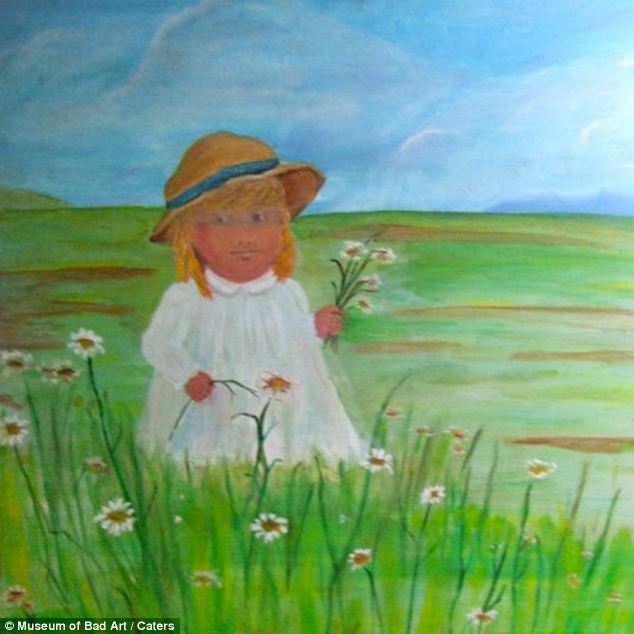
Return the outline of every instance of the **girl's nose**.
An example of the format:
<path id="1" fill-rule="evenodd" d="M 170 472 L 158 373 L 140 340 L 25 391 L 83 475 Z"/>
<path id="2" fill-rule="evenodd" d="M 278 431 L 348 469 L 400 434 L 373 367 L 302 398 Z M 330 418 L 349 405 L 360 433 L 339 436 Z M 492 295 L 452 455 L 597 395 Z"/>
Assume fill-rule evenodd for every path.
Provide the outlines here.
<path id="1" fill-rule="evenodd" d="M 237 244 L 240 246 L 253 246 L 254 242 L 253 237 L 249 233 L 243 232 L 237 235 Z"/>

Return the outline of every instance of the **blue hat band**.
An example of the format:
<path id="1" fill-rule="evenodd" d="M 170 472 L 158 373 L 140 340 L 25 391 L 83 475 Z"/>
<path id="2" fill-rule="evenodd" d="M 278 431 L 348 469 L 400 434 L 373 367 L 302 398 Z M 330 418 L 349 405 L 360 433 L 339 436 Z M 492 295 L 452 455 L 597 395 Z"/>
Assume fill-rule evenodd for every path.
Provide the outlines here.
<path id="1" fill-rule="evenodd" d="M 219 187 L 231 179 L 241 176 L 250 175 L 257 175 L 274 168 L 279 165 L 279 160 L 276 158 L 265 160 L 241 163 L 222 168 L 202 181 L 187 189 L 182 193 L 166 202 L 166 208 L 170 209 L 181 206 L 193 200 L 205 192 Z"/>

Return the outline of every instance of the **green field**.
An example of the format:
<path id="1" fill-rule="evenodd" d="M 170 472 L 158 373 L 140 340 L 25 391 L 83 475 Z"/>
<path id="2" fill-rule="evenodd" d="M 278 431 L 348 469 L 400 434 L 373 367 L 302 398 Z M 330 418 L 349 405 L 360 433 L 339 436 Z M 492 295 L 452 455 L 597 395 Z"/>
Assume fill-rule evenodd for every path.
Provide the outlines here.
<path id="1" fill-rule="evenodd" d="M 430 530 L 458 539 L 430 556 L 430 568 L 420 577 L 428 599 L 420 632 L 445 632 L 446 616 L 429 613 L 435 600 L 451 607 L 455 578 L 465 553 L 474 553 L 468 588 L 457 600 L 456 632 L 464 631 L 462 612 L 488 592 L 493 555 L 485 554 L 518 525 L 527 484 L 524 461 L 536 457 L 558 464 L 557 472 L 534 488 L 530 503 L 536 529 L 552 536 L 546 554 L 557 559 L 556 574 L 580 573 L 584 593 L 631 588 L 631 581 L 617 565 L 633 559 L 631 543 L 619 526 L 634 526 L 634 454 L 632 370 L 634 349 L 634 220 L 588 216 L 546 216 L 383 212 L 308 216 L 295 222 L 299 257 L 295 277 L 303 284 L 314 308 L 333 300 L 329 283 L 335 276 L 334 258 L 345 239 L 363 239 L 378 232 L 377 242 L 396 250 L 396 263 L 375 269 L 384 281 L 370 316 L 350 308 L 337 352 L 327 352 L 332 375 L 359 430 L 369 436 L 387 391 L 408 371 L 412 374 L 391 403 L 404 409 L 403 419 L 381 423 L 390 448 L 411 466 L 417 451 L 414 429 L 423 424 L 440 431 L 454 425 L 467 432 L 470 442 L 479 428 L 484 430 L 470 462 L 469 498 L 460 456 L 446 456 L 448 435 L 438 434 L 429 468 L 438 479 L 446 475 L 454 493 L 448 509 L 432 516 Z M 108 402 L 129 430 L 140 413 L 150 372 L 139 351 L 139 339 L 164 289 L 174 279 L 170 250 L 146 242 L 148 233 L 161 211 L 139 208 L 0 212 L 0 347 L 28 350 L 42 363 L 69 356 L 64 349 L 69 333 L 83 326 L 102 334 L 107 353 L 96 360 L 100 387 L 106 389 Z M 318 591 L 306 596 L 301 629 L 288 629 L 295 612 L 284 609 L 284 626 L 265 610 L 262 629 L 234 621 L 243 580 L 230 565 L 245 555 L 217 525 L 225 511 L 230 517 L 231 499 L 219 494 L 216 510 L 193 513 L 205 505 L 204 490 L 177 479 L 174 488 L 191 497 L 189 534 L 211 529 L 216 542 L 202 558 L 234 575 L 215 605 L 225 616 L 214 618 L 215 631 L 317 631 L 328 609 Z M 601 629 L 584 629 L 589 596 L 576 593 L 576 617 L 565 611 L 566 588 L 558 590 L 551 614 L 532 630 L 517 626 L 545 608 L 522 595 L 526 610 L 489 627 L 491 632 L 522 631 L 564 632 L 630 631 L 633 611 L 626 620 L 601 604 L 592 615 Z M 382 563 L 376 561 L 385 618 L 399 632 L 405 621 L 395 596 L 408 593 L 408 585 L 398 573 L 393 546 L 409 532 L 386 527 Z M 609 534 L 616 536 L 599 582 L 580 567 L 578 549 L 599 544 L 611 498 L 618 489 L 622 490 Z M 367 511 L 379 524 L 394 515 L 413 526 L 420 522 L 418 509 L 397 510 L 388 474 L 378 474 L 382 486 L 373 485 Z M 307 521 L 303 547 L 312 559 L 301 570 L 305 583 L 320 573 L 320 556 L 328 557 L 320 531 L 321 516 L 314 497 Z M 359 576 L 351 597 L 353 618 L 346 624 L 336 616 L 333 631 L 355 631 L 354 622 L 377 623 L 364 578 Z M 354 513 L 355 487 L 363 488 L 362 475 L 352 467 L 334 487 L 342 513 Z M 258 562 L 261 587 L 283 564 L 283 546 Z M 478 524 L 495 451 L 499 456 L 489 515 Z M 572 511 L 583 464 L 588 464 L 587 482 L 574 527 L 564 519 Z M 541 578 L 536 558 L 517 592 L 534 597 Z M 183 591 L 182 601 L 206 624 L 203 597 Z M 2 383 L 5 397 L 24 399 L 22 381 L 13 376 Z M 316 495 L 314 474 L 300 472 L 298 490 Z M 282 485 L 270 493 L 279 506 L 298 514 L 298 506 L 281 495 Z M 31 552 L 31 560 L 7 560 L 5 567 L 25 572 L 38 557 Z M 156 506 L 172 509 L 174 498 L 161 488 Z M 402 567 L 410 570 L 417 553 L 404 545 Z M 141 544 L 120 556 L 133 562 L 144 553 Z M 460 527 L 486 531 L 486 538 L 462 536 Z M 513 444 L 512 440 L 546 438 L 546 445 Z M 13 504 L 7 516 L 18 526 L 20 504 Z M 254 607 L 281 599 L 262 593 Z M 441 573 L 443 557 L 455 558 L 456 565 Z M 95 506 L 100 492 L 95 487 L 85 493 Z M 566 448 L 554 445 L 553 437 L 565 437 Z M 17 475 L 11 489 L 26 491 Z M 15 542 L 4 530 L 3 549 Z M 15 471 L 4 458 L 4 478 Z M 214 470 L 208 480 L 221 482 L 224 476 Z M 246 519 L 233 515 L 236 531 Z M 81 443 L 98 442 L 93 431 Z M 140 605 L 155 605 L 150 597 L 141 598 Z M 412 480 L 404 470 L 400 482 Z M 95 604 L 86 599 L 86 614 Z M 83 372 L 80 391 L 87 391 Z M 48 398 L 38 386 L 37 398 Z"/>
<path id="2" fill-rule="evenodd" d="M 336 272 L 329 258 L 337 255 L 344 239 L 361 239 L 380 230 L 379 242 L 393 247 L 398 255 L 397 263 L 379 270 L 385 285 L 372 299 L 375 309 L 372 316 L 349 310 L 338 355 L 328 356 L 335 379 L 358 426 L 364 431 L 387 386 L 411 368 L 415 375 L 401 396 L 403 408 L 412 408 L 415 423 L 487 429 L 488 442 L 531 436 L 599 436 L 634 437 L 634 391 L 632 387 L 634 356 L 634 220 L 587 216 L 539 216 L 389 212 L 366 214 L 338 214 L 300 218 L 295 224 L 299 255 L 296 276 L 304 286 L 314 308 L 332 301 L 330 284 Z M 57 358 L 69 331 L 84 325 L 102 334 L 107 346 L 105 377 L 115 399 L 122 398 L 135 414 L 139 414 L 150 370 L 140 354 L 139 339 L 164 289 L 174 278 L 170 250 L 148 243 L 147 234 L 161 212 L 150 208 L 5 212 L 0 215 L 0 293 L 3 298 L 0 333 L 2 347 L 41 351 L 41 357 Z M 599 512 L 605 504 L 604 492 L 622 486 L 627 497 L 620 506 L 621 521 L 634 520 L 625 513 L 634 506 L 634 455 L 625 443 L 618 454 L 589 453 L 596 493 L 589 500 Z M 563 500 L 582 456 L 573 450 L 504 444 L 503 466 L 511 500 L 519 483 L 513 476 L 513 466 L 534 454 L 560 464 L 557 498 Z"/>

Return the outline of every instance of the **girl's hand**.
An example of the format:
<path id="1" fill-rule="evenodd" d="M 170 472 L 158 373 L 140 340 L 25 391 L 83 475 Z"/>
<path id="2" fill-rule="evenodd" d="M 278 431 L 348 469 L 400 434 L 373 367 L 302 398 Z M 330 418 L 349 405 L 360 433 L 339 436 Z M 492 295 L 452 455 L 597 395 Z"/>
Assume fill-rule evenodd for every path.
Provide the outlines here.
<path id="1" fill-rule="evenodd" d="M 316 312 L 314 316 L 315 326 L 318 336 L 323 339 L 330 337 L 339 335 L 341 333 L 342 327 L 341 309 L 334 305 L 327 305 Z"/>
<path id="2" fill-rule="evenodd" d="M 200 372 L 188 380 L 184 388 L 188 396 L 195 402 L 200 402 L 211 396 L 215 388 L 212 378 L 207 374 L 203 372 Z"/>

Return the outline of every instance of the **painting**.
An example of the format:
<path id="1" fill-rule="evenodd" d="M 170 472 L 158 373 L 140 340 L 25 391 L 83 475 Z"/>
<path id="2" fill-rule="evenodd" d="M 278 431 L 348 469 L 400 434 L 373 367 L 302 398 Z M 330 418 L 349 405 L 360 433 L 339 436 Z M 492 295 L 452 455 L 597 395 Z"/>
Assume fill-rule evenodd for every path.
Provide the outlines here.
<path id="1" fill-rule="evenodd" d="M 627 634 L 634 631 L 634 389 L 634 242 L 633 7 L 624 0 L 534 3 L 491 0 L 387 3 L 377 0 L 5 0 L 0 8 L 0 466 L 0 628 L 169 631 L 187 634 L 468 634 Z"/>

